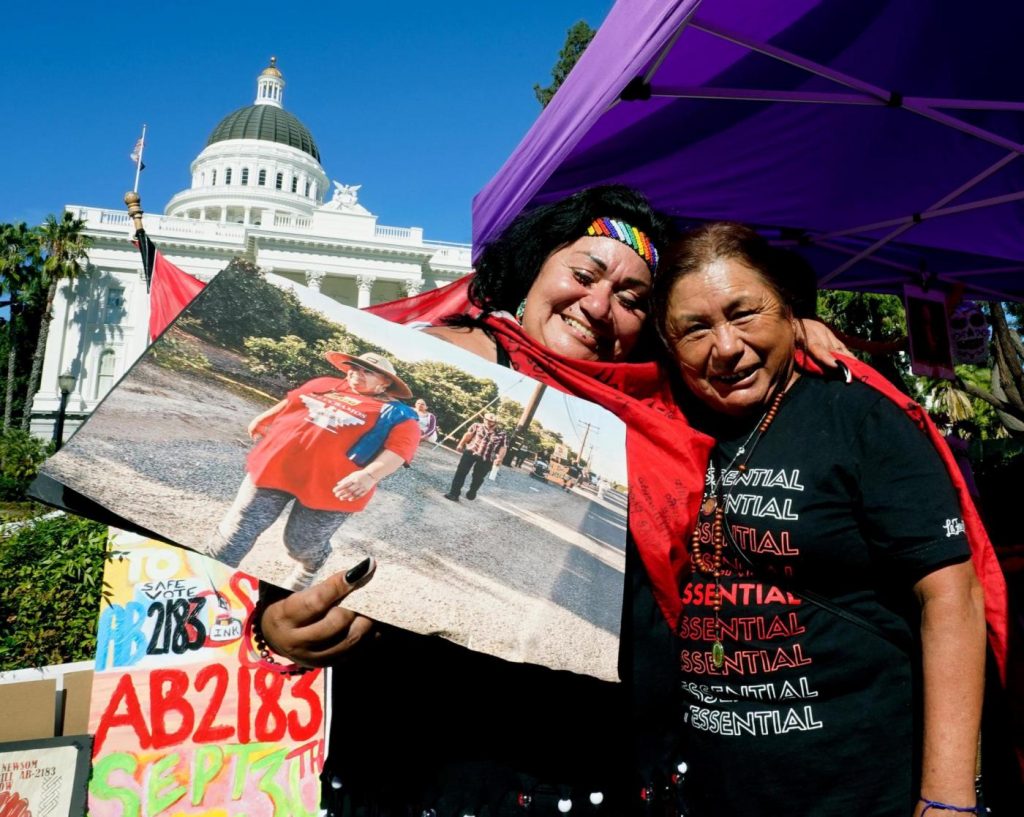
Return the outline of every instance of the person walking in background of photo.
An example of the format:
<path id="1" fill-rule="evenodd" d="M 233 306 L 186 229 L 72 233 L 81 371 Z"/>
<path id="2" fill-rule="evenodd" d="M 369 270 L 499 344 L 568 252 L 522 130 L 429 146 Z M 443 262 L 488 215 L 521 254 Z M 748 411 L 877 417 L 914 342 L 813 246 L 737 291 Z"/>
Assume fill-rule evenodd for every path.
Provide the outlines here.
<path id="1" fill-rule="evenodd" d="M 473 423 L 457 445 L 456 450 L 462 452 L 462 456 L 458 464 L 449 491 L 444 497 L 452 501 L 458 501 L 467 476 L 471 475 L 469 489 L 466 493 L 466 499 L 473 500 L 492 467 L 496 467 L 505 455 L 507 447 L 507 434 L 497 424 L 497 416 L 491 412 L 484 414 L 484 423 Z"/>
<path id="2" fill-rule="evenodd" d="M 208 555 L 236 568 L 263 534 L 292 503 L 283 535 L 284 547 L 298 565 L 280 586 L 294 590 L 306 587 L 331 554 L 330 539 L 351 514 L 362 511 L 371 500 L 378 482 L 412 460 L 421 439 L 417 412 L 400 401 L 413 397 L 409 387 L 398 377 L 390 360 L 378 354 L 368 353 L 355 357 L 339 352 L 328 352 L 324 357 L 346 375 L 342 378 L 328 376 L 315 378 L 289 392 L 284 399 L 249 422 L 248 433 L 257 443 L 246 462 L 246 475 L 232 505 L 213 534 L 207 548 Z"/>
<path id="3" fill-rule="evenodd" d="M 414 406 L 417 414 L 420 429 L 421 441 L 430 442 L 436 442 L 438 438 L 438 432 L 436 416 L 428 410 L 426 402 L 422 398 L 418 398 L 415 402 Z"/>

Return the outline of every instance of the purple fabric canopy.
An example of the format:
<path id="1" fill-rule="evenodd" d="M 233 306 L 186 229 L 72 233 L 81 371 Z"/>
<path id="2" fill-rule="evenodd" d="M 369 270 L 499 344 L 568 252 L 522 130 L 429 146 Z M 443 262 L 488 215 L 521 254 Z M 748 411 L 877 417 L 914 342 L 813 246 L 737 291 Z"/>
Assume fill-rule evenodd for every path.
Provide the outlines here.
<path id="1" fill-rule="evenodd" d="M 1018 42 L 1024 27 L 1024 4 L 1011 0 L 972 6 L 944 0 L 619 0 L 575 69 L 509 159 L 474 201 L 474 246 L 479 250 L 522 210 L 597 183 L 618 182 L 636 187 L 682 222 L 700 219 L 735 219 L 756 225 L 778 242 L 799 247 L 818 272 L 823 287 L 897 292 L 905 282 L 964 289 L 971 297 L 1024 300 L 1024 52 Z"/>

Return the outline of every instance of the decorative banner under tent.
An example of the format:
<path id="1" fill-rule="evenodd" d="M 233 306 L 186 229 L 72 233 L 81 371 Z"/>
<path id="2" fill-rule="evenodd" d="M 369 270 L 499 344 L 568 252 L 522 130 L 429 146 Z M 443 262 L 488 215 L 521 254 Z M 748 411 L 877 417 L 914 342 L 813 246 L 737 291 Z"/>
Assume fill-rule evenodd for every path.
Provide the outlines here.
<path id="1" fill-rule="evenodd" d="M 946 296 L 941 292 L 927 290 L 907 284 L 904 288 L 904 301 L 907 323 L 912 372 L 917 375 L 935 378 L 955 379 L 954 358 L 949 325 L 949 310 Z"/>
<path id="2" fill-rule="evenodd" d="M 42 470 L 42 480 L 81 495 L 104 515 L 114 514 L 136 529 L 209 555 L 279 586 L 296 589 L 374 556 L 379 564 L 374 579 L 345 602 L 371 618 L 422 633 L 439 634 L 482 653 L 615 680 L 624 568 L 627 490 L 624 425 L 610 413 L 435 338 L 338 303 L 312 290 L 237 262 L 217 276 L 118 384 L 74 437 Z M 422 441 L 414 400 L 424 399 L 439 428 L 438 443 Z M 601 479 L 612 487 L 597 498 Z M 58 491 L 45 498 L 61 505 Z"/>
<path id="3" fill-rule="evenodd" d="M 92 817 L 119 817 L 130 814 L 185 817 L 214 814 L 244 814 L 250 817 L 313 817 L 318 811 L 320 792 L 319 775 L 324 757 L 324 681 L 320 670 L 292 678 L 258 666 L 251 646 L 243 636 L 244 621 L 257 602 L 257 579 L 194 553 L 132 534 L 112 531 L 112 555 L 103 577 L 110 594 L 100 613 L 89 729 L 95 737 L 88 809 Z"/>
<path id="4" fill-rule="evenodd" d="M 979 300 L 1024 300 L 1024 102 L 1019 79 L 1024 69 L 1018 34 L 1024 27 L 1024 4 L 1008 0 L 974 6 L 927 0 L 618 0 L 575 68 L 507 161 L 474 201 L 473 245 L 477 253 L 521 211 L 596 184 L 616 182 L 636 187 L 682 222 L 726 218 L 756 225 L 779 244 L 796 247 L 816 269 L 821 287 L 899 293 L 906 282 L 954 291 Z"/>

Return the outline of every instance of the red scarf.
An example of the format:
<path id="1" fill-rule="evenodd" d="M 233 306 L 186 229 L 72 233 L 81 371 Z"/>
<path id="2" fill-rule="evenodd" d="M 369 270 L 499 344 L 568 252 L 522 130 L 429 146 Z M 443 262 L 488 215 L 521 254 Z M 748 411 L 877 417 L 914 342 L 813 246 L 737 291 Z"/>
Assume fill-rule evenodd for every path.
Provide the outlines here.
<path id="1" fill-rule="evenodd" d="M 483 319 L 488 331 L 508 354 L 514 368 L 538 380 L 596 403 L 617 415 L 627 426 L 627 465 L 629 476 L 629 528 L 651 582 L 654 596 L 670 627 L 674 628 L 682 611 L 679 588 L 689 569 L 688 544 L 704 489 L 704 477 L 714 440 L 690 426 L 674 403 L 667 377 L 657 363 L 612 363 L 567 359 L 527 337 L 513 320 L 490 315 Z M 1005 685 L 1009 621 L 1007 587 L 1000 566 L 952 453 L 925 411 L 866 364 L 845 356 L 843 360 L 856 379 L 874 388 L 899 405 L 936 446 L 959 496 L 974 567 L 984 590 L 989 642 L 994 654 L 1001 682 Z M 372 309 L 390 320 L 400 320 L 400 301 Z M 437 318 L 422 305 L 432 293 L 417 296 L 417 318 Z M 445 298 L 444 309 L 452 308 L 450 296 Z M 809 371 L 816 371 L 816 366 L 800 361 Z"/>

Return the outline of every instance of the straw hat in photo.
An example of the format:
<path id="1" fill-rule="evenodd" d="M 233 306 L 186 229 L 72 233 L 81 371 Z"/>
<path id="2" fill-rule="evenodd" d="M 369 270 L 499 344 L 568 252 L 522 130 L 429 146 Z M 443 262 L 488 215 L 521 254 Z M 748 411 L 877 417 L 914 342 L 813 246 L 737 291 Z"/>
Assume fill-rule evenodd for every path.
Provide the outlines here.
<path id="1" fill-rule="evenodd" d="M 357 356 L 353 356 L 340 352 L 326 352 L 325 359 L 341 371 L 346 371 L 349 365 L 354 364 L 383 376 L 390 381 L 389 393 L 399 399 L 409 399 L 414 395 L 407 385 L 399 378 L 393 365 L 385 356 L 370 352 Z"/>

